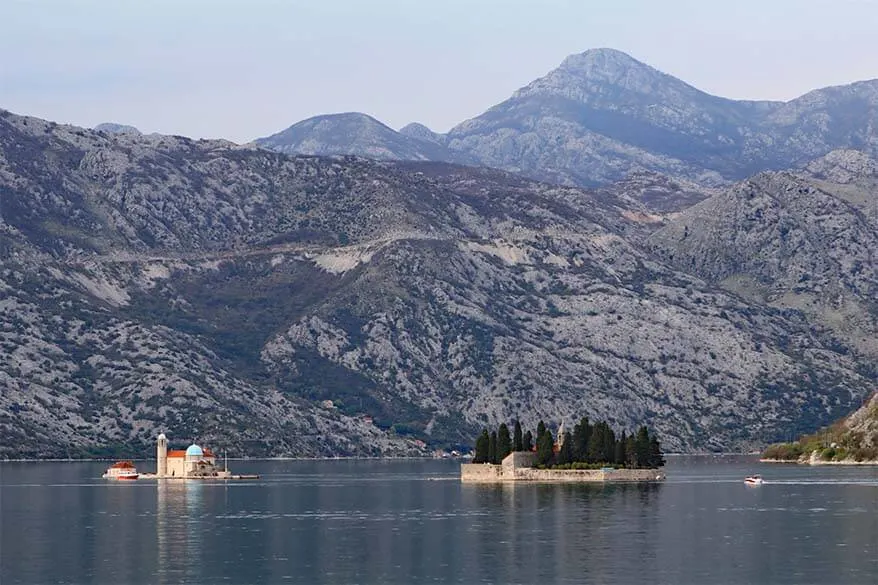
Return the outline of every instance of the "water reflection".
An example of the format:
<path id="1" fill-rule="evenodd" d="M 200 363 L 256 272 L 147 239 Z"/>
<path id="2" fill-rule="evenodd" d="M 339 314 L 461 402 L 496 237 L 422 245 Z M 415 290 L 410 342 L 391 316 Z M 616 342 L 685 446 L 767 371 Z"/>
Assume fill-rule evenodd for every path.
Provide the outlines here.
<path id="1" fill-rule="evenodd" d="M 157 483 L 156 534 L 157 550 L 157 575 L 159 583 L 178 583 L 182 581 L 198 580 L 202 574 L 203 552 L 202 530 L 203 502 L 203 486 L 200 481 L 159 479 Z"/>
<path id="2" fill-rule="evenodd" d="M 531 583 L 557 581 L 586 582 L 604 582 L 609 581 L 636 582 L 644 565 L 653 565 L 659 554 L 659 543 L 651 536 L 660 531 L 660 513 L 665 486 L 661 484 L 470 484 L 461 486 L 461 496 L 465 507 L 485 512 L 470 516 L 463 559 L 473 564 L 463 570 L 477 581 L 513 583 Z M 619 563 L 619 551 L 637 550 L 638 563 Z"/>
<path id="3" fill-rule="evenodd" d="M 148 481 L 108 483 L 99 479 L 105 464 L 52 464 L 0 465 L 0 583 L 297 583 L 309 585 L 343 583 L 592 583 L 625 584 L 634 582 L 719 584 L 878 583 L 878 469 L 811 469 L 800 466 L 760 468 L 753 460 L 719 462 L 674 458 L 663 485 L 460 485 L 454 463 L 427 461 L 253 462 L 251 467 L 265 479 L 255 482 Z M 759 490 L 743 486 L 742 477 L 756 470 L 768 479 Z"/>

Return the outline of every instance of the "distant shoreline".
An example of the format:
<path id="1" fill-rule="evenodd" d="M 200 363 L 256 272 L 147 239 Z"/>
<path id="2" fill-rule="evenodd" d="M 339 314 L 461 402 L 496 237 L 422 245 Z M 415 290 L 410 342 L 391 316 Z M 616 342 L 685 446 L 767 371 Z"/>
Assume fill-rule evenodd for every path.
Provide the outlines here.
<path id="1" fill-rule="evenodd" d="M 317 461 L 350 460 L 452 460 L 460 461 L 470 459 L 467 457 L 449 457 L 415 456 L 342 456 L 307 457 L 233 457 L 229 456 L 228 461 Z M 136 462 L 155 462 L 156 458 L 118 457 L 102 457 L 100 458 L 18 458 L 0 459 L 0 464 L 7 462 L 103 462 L 125 460 Z M 664 457 L 722 457 L 739 456 L 743 457 L 758 456 L 759 452 L 744 453 L 736 452 L 695 452 L 691 453 L 665 453 Z"/>
<path id="2" fill-rule="evenodd" d="M 789 460 L 760 458 L 759 463 L 782 464 L 809 465 L 816 466 L 878 466 L 878 461 L 857 461 L 853 460 L 829 461 L 806 459 Z"/>
<path id="3" fill-rule="evenodd" d="M 404 460 L 466 460 L 470 458 L 456 457 L 441 458 L 428 456 L 373 457 L 365 456 L 337 456 L 335 457 L 228 457 L 228 461 L 322 461 L 345 460 L 385 460 L 389 461 Z M 71 463 L 94 462 L 110 462 L 124 460 L 135 462 L 155 462 L 156 458 L 116 457 L 114 458 L 28 458 L 0 459 L 0 463 L 25 462 L 58 462 Z"/>

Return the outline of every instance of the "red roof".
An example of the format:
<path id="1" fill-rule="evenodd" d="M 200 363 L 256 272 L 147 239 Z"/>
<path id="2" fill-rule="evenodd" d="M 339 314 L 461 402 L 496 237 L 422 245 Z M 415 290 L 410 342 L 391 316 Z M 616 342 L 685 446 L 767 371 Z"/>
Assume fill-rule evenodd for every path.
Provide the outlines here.
<path id="1" fill-rule="evenodd" d="M 135 467 L 131 461 L 120 461 L 115 463 L 110 467 L 112 468 L 123 469 L 127 469 L 131 468 L 132 469 Z"/>
<path id="2" fill-rule="evenodd" d="M 185 458 L 186 454 L 186 450 L 170 450 L 166 453 L 168 458 L 175 457 Z M 214 458 L 216 457 L 210 449 L 204 448 L 203 451 L 203 457 Z"/>

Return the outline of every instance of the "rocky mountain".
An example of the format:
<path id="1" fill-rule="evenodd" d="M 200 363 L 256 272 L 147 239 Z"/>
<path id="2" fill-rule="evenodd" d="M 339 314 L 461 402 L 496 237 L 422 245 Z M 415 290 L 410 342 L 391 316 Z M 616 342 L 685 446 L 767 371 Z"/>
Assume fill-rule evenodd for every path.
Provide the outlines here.
<path id="1" fill-rule="evenodd" d="M 525 173 L 538 178 L 582 185 L 618 180 L 634 170 L 645 169 L 710 185 L 743 178 L 762 170 L 792 168 L 837 148 L 851 147 L 878 154 L 878 80 L 814 91 L 787 103 L 739 101 L 709 95 L 615 50 L 599 49 L 568 57 L 560 67 L 516 92 L 510 99 L 449 131 L 448 147 L 475 156 L 484 164 Z"/>
<path id="2" fill-rule="evenodd" d="M 762 173 L 687 209 L 677 218 L 648 237 L 652 249 L 667 262 L 753 301 L 802 312 L 873 358 L 878 357 L 878 214 L 878 163 L 857 151 L 838 151 L 813 162 L 800 172 L 770 172 Z"/>
<path id="3" fill-rule="evenodd" d="M 400 454 L 468 444 L 479 427 L 520 416 L 527 426 L 587 414 L 623 428 L 645 421 L 659 432 L 667 450 L 740 449 L 760 445 L 795 430 L 809 431 L 846 413 L 878 385 L 853 348 L 796 310 L 777 308 L 724 291 L 657 258 L 626 235 L 644 224 L 631 210 L 652 213 L 639 198 L 542 184 L 498 171 L 436 163 L 384 162 L 353 158 L 294 157 L 220 141 L 93 132 L 2 112 L 0 116 L 0 291 L 0 433 L 1 457 L 147 451 L 159 429 L 181 439 L 196 438 L 235 454 Z"/>
<path id="4" fill-rule="evenodd" d="M 114 134 L 134 134 L 138 135 L 141 134 L 140 130 L 133 126 L 114 123 L 102 123 L 95 126 L 93 130 Z"/>
<path id="5" fill-rule="evenodd" d="M 878 392 L 866 400 L 862 406 L 848 416 L 815 433 L 803 436 L 793 443 L 781 443 L 770 445 L 763 453 L 763 458 L 772 461 L 795 461 L 800 463 L 819 464 L 833 463 L 850 464 L 865 463 L 874 465 L 878 464 Z"/>
<path id="6" fill-rule="evenodd" d="M 421 140 L 445 146 L 446 139 L 445 135 L 434 132 L 424 125 L 419 123 L 410 123 L 399 130 L 400 134 Z"/>
<path id="7" fill-rule="evenodd" d="M 520 89 L 508 99 L 442 136 L 419 124 L 410 124 L 398 133 L 385 132 L 372 149 L 381 152 L 381 158 L 420 159 L 407 152 L 395 154 L 400 135 L 443 147 L 439 156 L 418 150 L 427 159 L 475 163 L 558 183 L 589 187 L 623 179 L 629 174 L 647 171 L 708 187 L 724 186 L 762 171 L 797 167 L 836 149 L 852 148 L 878 156 L 878 80 L 816 90 L 789 102 L 741 101 L 712 96 L 613 49 L 596 49 L 567 57 L 558 68 Z M 328 133 L 315 133 L 308 138 L 327 152 L 374 156 L 358 144 L 349 144 L 348 132 L 341 126 Z M 294 146 L 294 152 L 318 152 Z M 464 158 L 453 159 L 447 150 Z"/>
<path id="8" fill-rule="evenodd" d="M 862 406 L 849 416 L 842 420 L 839 425 L 843 434 L 839 438 L 842 443 L 848 443 L 855 449 L 861 450 L 864 455 L 870 455 L 872 461 L 878 461 L 878 394 L 873 394 Z"/>
<path id="9" fill-rule="evenodd" d="M 254 141 L 257 145 L 279 152 L 290 154 L 323 155 L 354 155 L 383 160 L 424 160 L 462 162 L 472 162 L 466 154 L 451 152 L 440 143 L 430 139 L 430 135 L 411 130 L 405 134 L 398 132 L 369 116 L 361 113 L 344 113 L 313 117 L 299 122 L 279 133 Z"/>

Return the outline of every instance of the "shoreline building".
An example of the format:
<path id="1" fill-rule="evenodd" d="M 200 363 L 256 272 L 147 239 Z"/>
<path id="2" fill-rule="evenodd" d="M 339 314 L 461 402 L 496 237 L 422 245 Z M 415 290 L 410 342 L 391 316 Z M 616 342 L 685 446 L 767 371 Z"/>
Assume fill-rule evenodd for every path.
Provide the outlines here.
<path id="1" fill-rule="evenodd" d="M 169 450 L 167 436 L 162 432 L 157 439 L 157 478 L 227 478 L 230 474 L 227 469 L 222 470 L 216 467 L 216 457 L 213 452 L 194 443 L 184 450 Z"/>

